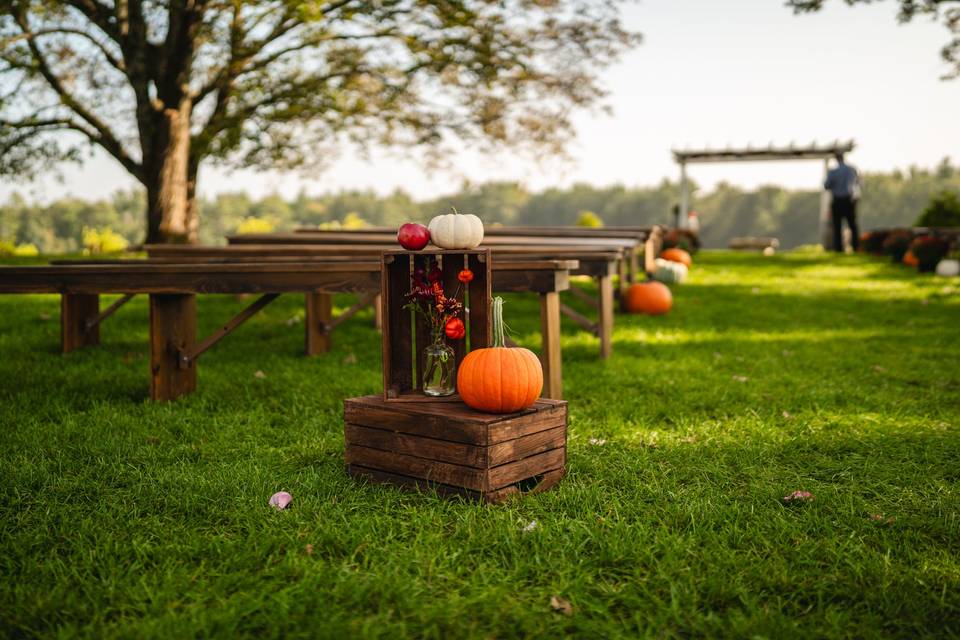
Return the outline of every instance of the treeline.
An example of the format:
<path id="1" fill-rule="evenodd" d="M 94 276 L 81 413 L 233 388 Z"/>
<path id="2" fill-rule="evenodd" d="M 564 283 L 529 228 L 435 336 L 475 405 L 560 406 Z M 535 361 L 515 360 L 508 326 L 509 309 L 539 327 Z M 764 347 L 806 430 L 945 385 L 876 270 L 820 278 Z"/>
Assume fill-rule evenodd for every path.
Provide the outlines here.
<path id="1" fill-rule="evenodd" d="M 425 220 L 454 206 L 461 211 L 478 213 L 487 224 L 522 225 L 573 225 L 585 211 L 593 212 L 607 225 L 670 224 L 672 207 L 679 201 L 679 185 L 665 180 L 656 186 L 639 188 L 576 186 L 533 193 L 517 183 L 464 184 L 458 193 L 427 201 L 417 201 L 401 190 L 382 197 L 371 191 L 349 191 L 319 196 L 302 194 L 290 201 L 275 194 L 256 200 L 243 193 L 225 193 L 202 201 L 201 242 L 222 243 L 225 235 L 239 231 L 288 230 L 300 225 L 354 226 L 362 224 L 396 226 L 408 220 Z M 45 205 L 30 204 L 17 194 L 0 206 L 0 244 L 9 247 L 35 247 L 43 253 L 76 252 L 86 247 L 96 252 L 98 246 L 115 246 L 117 242 L 105 242 L 102 238 L 119 236 L 136 245 L 144 235 L 144 198 L 141 192 L 118 192 L 109 199 L 91 202 L 67 197 Z M 712 191 L 700 193 L 695 186 L 692 205 L 700 214 L 702 238 L 706 247 L 724 247 L 731 237 L 749 235 L 776 236 L 785 248 L 818 242 L 819 190 L 789 190 L 774 185 L 748 191 L 722 182 Z M 860 224 L 864 229 L 913 224 L 934 194 L 946 190 L 960 193 L 960 169 L 946 159 L 933 169 L 911 168 L 905 171 L 864 174 Z"/>

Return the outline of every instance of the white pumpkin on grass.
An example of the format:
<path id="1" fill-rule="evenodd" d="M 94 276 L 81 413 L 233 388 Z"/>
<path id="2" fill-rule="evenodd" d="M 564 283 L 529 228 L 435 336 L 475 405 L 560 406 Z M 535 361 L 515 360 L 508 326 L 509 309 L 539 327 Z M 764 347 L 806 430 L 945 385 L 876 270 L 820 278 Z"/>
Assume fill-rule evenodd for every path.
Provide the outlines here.
<path id="1" fill-rule="evenodd" d="M 680 284 L 687 278 L 688 272 L 688 268 L 684 264 L 663 259 L 657 258 L 655 262 L 657 268 L 653 275 L 654 280 L 668 284 L 675 283 Z"/>
<path id="2" fill-rule="evenodd" d="M 445 214 L 434 217 L 430 222 L 428 226 L 433 244 L 442 249 L 474 249 L 483 241 L 484 232 L 482 221 L 474 214 L 461 214 L 454 208 L 450 214 Z"/>
<path id="3" fill-rule="evenodd" d="M 953 277 L 960 275 L 960 260 L 952 259 L 943 259 L 936 265 L 936 273 L 938 276 Z"/>

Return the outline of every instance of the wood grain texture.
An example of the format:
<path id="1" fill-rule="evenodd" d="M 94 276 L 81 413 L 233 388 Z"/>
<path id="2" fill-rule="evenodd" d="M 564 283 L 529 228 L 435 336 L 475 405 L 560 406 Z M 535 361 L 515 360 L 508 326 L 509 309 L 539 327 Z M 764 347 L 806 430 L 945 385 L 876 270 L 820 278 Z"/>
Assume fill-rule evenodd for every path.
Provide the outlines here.
<path id="1" fill-rule="evenodd" d="M 196 299 L 194 295 L 151 294 L 150 302 L 151 399 L 158 401 L 168 401 L 193 392 L 196 388 L 197 379 L 196 362 L 192 360 L 186 367 L 181 367 L 179 352 L 192 350 L 196 343 Z"/>
<path id="2" fill-rule="evenodd" d="M 80 348 L 99 344 L 100 340 L 99 323 L 88 326 L 90 322 L 95 321 L 99 314 L 99 295 L 93 294 L 62 294 L 61 299 L 61 352 L 65 354 Z"/>
<path id="3" fill-rule="evenodd" d="M 544 397 L 559 400 L 563 398 L 562 367 L 562 359 L 560 339 L 561 335 L 560 302 L 560 294 L 556 292 L 540 294 L 540 315 L 542 344 L 540 357 L 544 378 Z"/>
<path id="4" fill-rule="evenodd" d="M 305 352 L 307 356 L 316 356 L 329 351 L 331 347 L 331 324 L 333 317 L 333 300 L 331 294 L 320 292 L 309 292 L 305 294 L 306 301 L 305 328 Z"/>
<path id="5" fill-rule="evenodd" d="M 381 288 L 382 302 L 382 354 L 384 385 L 383 399 L 399 396 L 401 392 L 413 388 L 413 344 L 412 339 L 413 325 L 410 311 L 403 308 L 405 303 L 404 298 L 409 289 L 409 280 L 412 267 L 410 255 L 391 255 L 383 254 L 382 259 L 383 263 Z"/>

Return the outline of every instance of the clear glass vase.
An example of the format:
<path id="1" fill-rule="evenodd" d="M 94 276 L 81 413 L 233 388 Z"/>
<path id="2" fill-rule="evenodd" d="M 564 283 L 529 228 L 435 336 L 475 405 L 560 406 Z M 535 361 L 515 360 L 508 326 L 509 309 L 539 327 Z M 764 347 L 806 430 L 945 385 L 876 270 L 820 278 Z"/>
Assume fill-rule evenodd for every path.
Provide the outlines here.
<path id="1" fill-rule="evenodd" d="M 456 389 L 456 381 L 455 354 L 453 349 L 444 342 L 442 338 L 440 338 L 424 349 L 424 372 L 422 382 L 422 390 L 427 396 L 439 397 L 452 395 Z"/>

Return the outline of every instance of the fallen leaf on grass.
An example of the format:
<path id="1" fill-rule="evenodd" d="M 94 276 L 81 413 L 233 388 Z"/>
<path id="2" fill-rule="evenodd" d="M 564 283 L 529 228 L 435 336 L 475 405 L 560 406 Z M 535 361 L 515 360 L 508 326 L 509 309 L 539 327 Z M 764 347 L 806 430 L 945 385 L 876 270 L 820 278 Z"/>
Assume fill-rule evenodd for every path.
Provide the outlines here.
<path id="1" fill-rule="evenodd" d="M 312 544 L 308 543 L 305 547 L 305 553 L 312 556 L 314 551 L 314 548 Z"/>
<path id="2" fill-rule="evenodd" d="M 592 445 L 596 446 L 600 446 L 605 445 L 606 441 L 605 439 L 591 438 L 590 438 L 588 442 Z"/>
<path id="3" fill-rule="evenodd" d="M 785 503 L 802 503 L 811 502 L 814 500 L 814 496 L 808 491 L 796 491 L 782 498 Z"/>
<path id="4" fill-rule="evenodd" d="M 47 313 L 40 313 L 38 317 L 39 317 L 39 320 L 44 321 L 48 321 L 53 317 L 49 314 Z"/>
<path id="5" fill-rule="evenodd" d="M 262 379 L 266 377 L 266 374 L 261 370 L 257 370 L 254 374 L 254 378 Z"/>
<path id="6" fill-rule="evenodd" d="M 786 411 L 783 411 L 782 414 L 783 418 L 788 420 L 793 418 L 793 415 Z"/>
<path id="7" fill-rule="evenodd" d="M 886 517 L 881 514 L 873 514 L 868 518 L 872 521 L 885 525 L 891 525 L 895 522 L 895 518 L 891 516 L 890 517 Z"/>
<path id="8" fill-rule="evenodd" d="M 301 318 L 297 316 L 292 316 L 285 321 L 286 326 L 293 326 L 297 324 L 301 321 Z"/>
<path id="9" fill-rule="evenodd" d="M 292 501 L 292 496 L 290 493 L 281 491 L 272 495 L 269 500 L 269 505 L 279 510 L 285 509 Z"/>
<path id="10" fill-rule="evenodd" d="M 530 522 L 525 526 L 524 525 L 523 532 L 527 533 L 534 531 L 538 526 L 538 521 L 534 520 Z"/>
<path id="11" fill-rule="evenodd" d="M 550 605 L 553 611 L 569 617 L 573 615 L 573 605 L 567 600 L 557 596 L 551 596 Z"/>
<path id="12" fill-rule="evenodd" d="M 357 356 L 353 353 L 349 353 L 343 360 L 343 364 L 352 365 L 357 363 Z"/>
<path id="13" fill-rule="evenodd" d="M 747 382 L 749 378 L 747 376 L 739 375 L 735 375 L 731 378 L 735 381 L 743 383 Z"/>

